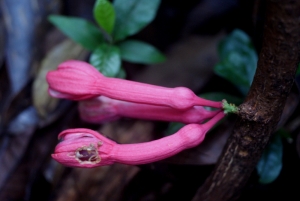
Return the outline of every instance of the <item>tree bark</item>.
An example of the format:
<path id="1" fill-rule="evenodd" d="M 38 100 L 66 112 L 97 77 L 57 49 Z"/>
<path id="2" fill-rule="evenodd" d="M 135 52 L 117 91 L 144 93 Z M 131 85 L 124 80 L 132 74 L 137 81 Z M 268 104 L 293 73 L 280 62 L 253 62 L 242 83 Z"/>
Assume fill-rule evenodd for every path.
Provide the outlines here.
<path id="1" fill-rule="evenodd" d="M 285 103 L 293 84 L 297 67 L 300 61 L 300 1 L 294 0 L 268 0 L 266 8 L 266 19 L 264 29 L 264 35 L 262 48 L 259 57 L 257 70 L 250 90 L 244 102 L 239 108 L 239 114 L 232 134 L 229 138 L 221 156 L 212 174 L 210 175 L 194 197 L 193 201 L 217 201 L 236 200 L 239 196 L 242 190 L 260 158 L 263 151 L 276 127 L 282 113 Z"/>

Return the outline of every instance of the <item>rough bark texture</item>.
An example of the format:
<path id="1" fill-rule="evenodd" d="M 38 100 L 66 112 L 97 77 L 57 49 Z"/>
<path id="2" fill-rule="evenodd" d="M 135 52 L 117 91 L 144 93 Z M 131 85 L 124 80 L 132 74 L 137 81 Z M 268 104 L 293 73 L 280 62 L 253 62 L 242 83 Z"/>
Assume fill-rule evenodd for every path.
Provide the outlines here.
<path id="1" fill-rule="evenodd" d="M 234 129 L 213 172 L 199 190 L 192 201 L 217 201 L 236 200 L 238 197 L 255 167 L 279 120 L 281 115 L 288 95 L 293 84 L 296 70 L 300 60 L 300 1 L 292 0 L 267 0 L 266 20 L 264 31 L 264 36 L 262 49 L 259 56 L 258 66 L 253 83 L 244 103 L 240 107 L 239 116 Z"/>

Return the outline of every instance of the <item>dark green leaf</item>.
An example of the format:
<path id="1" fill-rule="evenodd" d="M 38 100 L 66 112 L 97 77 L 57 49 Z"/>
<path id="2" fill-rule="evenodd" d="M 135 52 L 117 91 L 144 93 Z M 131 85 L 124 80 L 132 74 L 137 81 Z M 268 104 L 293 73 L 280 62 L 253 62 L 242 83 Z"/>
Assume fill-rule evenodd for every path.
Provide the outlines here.
<path id="1" fill-rule="evenodd" d="M 154 47 L 149 44 L 140 41 L 134 40 L 127 40 L 119 44 L 119 46 L 121 53 L 121 58 L 127 61 L 135 63 L 149 64 L 158 63 L 165 61 L 165 56 L 158 50 Z"/>
<path id="2" fill-rule="evenodd" d="M 228 103 L 232 103 L 237 105 L 241 104 L 243 100 L 241 98 L 234 96 L 231 95 L 226 93 L 220 92 L 212 92 L 208 93 L 200 94 L 199 97 L 204 98 L 209 100 L 218 101 L 223 101 L 221 100 L 226 99 Z"/>
<path id="3" fill-rule="evenodd" d="M 250 39 L 245 33 L 239 30 L 235 30 L 225 39 L 220 43 L 219 48 L 220 62 L 216 65 L 214 70 L 216 74 L 228 80 L 237 86 L 243 94 L 247 93 L 250 87 L 256 70 L 257 62 L 258 58 Z"/>
<path id="4" fill-rule="evenodd" d="M 291 134 L 285 129 L 283 128 L 279 128 L 277 132 L 280 136 L 280 137 L 285 138 L 291 138 Z"/>
<path id="5" fill-rule="evenodd" d="M 281 138 L 287 140 L 289 142 L 293 142 L 293 139 L 291 133 L 289 132 L 285 129 L 281 127 L 281 128 L 278 129 L 277 133 L 279 134 Z"/>
<path id="6" fill-rule="evenodd" d="M 300 63 L 299 63 L 296 74 L 296 76 L 300 75 Z"/>
<path id="7" fill-rule="evenodd" d="M 90 63 L 95 67 L 104 75 L 108 77 L 116 77 L 118 74 L 120 70 L 121 65 L 121 61 L 119 49 L 118 47 L 107 44 L 104 43 L 99 46 L 98 47 L 92 54 L 90 58 Z"/>
<path id="8" fill-rule="evenodd" d="M 167 136 L 175 133 L 180 130 L 180 129 L 186 125 L 187 124 L 185 124 L 178 122 L 170 122 L 165 134 Z M 209 130 L 212 130 L 218 126 L 223 120 L 220 121 L 214 125 L 212 129 Z"/>
<path id="9" fill-rule="evenodd" d="M 222 58 L 226 57 L 227 53 L 233 51 L 239 50 L 248 51 L 249 46 L 250 47 L 252 48 L 252 44 L 250 39 L 247 34 L 242 31 L 238 29 L 236 29 L 229 35 L 220 43 L 219 48 L 220 58 Z"/>
<path id="10" fill-rule="evenodd" d="M 179 130 L 184 126 L 185 126 L 185 124 L 176 122 L 170 122 L 166 132 L 166 135 L 170 135 L 175 133 Z"/>
<path id="11" fill-rule="evenodd" d="M 125 70 L 121 67 L 119 71 L 115 77 L 118 78 L 126 79 L 124 78 L 126 78 L 126 74 Z"/>
<path id="12" fill-rule="evenodd" d="M 78 43 L 87 49 L 92 50 L 96 49 L 98 45 L 102 43 L 103 41 L 103 36 L 101 32 L 95 25 L 88 21 L 80 18 L 70 17 L 61 16 L 57 15 L 51 15 L 48 20 L 52 23 L 66 35 L 76 42 Z"/>
<path id="13" fill-rule="evenodd" d="M 113 35 L 115 41 L 119 41 L 125 38 L 138 32 L 151 22 L 155 16 L 161 0 L 114 0 L 114 6 L 116 14 L 116 22 Z"/>
<path id="14" fill-rule="evenodd" d="M 99 25 L 108 33 L 111 34 L 113 30 L 115 22 L 115 13 L 114 8 L 111 3 L 107 0 L 97 0 L 94 7 L 93 14 L 94 12 L 94 17 Z"/>
<path id="15" fill-rule="evenodd" d="M 267 184 L 273 182 L 279 175 L 282 168 L 282 157 L 283 147 L 281 138 L 279 134 L 275 132 L 275 134 L 266 149 L 265 149 L 261 158 L 257 165 L 257 171 L 260 177 L 260 178 L 259 182 L 262 183 Z"/>
<path id="16" fill-rule="evenodd" d="M 256 65 L 256 61 L 252 60 L 251 55 L 245 52 L 244 55 L 242 52 L 238 51 L 232 51 L 227 53 L 226 57 L 220 62 L 216 65 L 215 70 L 217 74 L 227 79 L 233 83 L 238 86 L 240 85 L 243 86 L 250 87 L 252 82 L 253 76 L 250 80 L 250 75 L 247 70 L 253 68 L 254 65 Z M 251 73 L 252 74 L 251 76 L 255 75 Z"/>

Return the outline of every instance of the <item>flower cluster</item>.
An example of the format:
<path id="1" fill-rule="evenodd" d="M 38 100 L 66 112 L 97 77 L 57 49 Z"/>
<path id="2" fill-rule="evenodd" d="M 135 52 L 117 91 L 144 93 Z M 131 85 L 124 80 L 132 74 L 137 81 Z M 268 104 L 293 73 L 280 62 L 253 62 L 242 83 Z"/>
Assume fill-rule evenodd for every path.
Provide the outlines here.
<path id="1" fill-rule="evenodd" d="M 54 97 L 59 98 L 65 98 L 73 100 L 80 100 L 79 105 L 80 116 L 83 120 L 93 123 L 101 123 L 117 119 L 121 117 L 129 117 L 153 120 L 174 121 L 180 122 L 188 124 L 174 134 L 154 141 L 136 144 L 128 144 L 122 145 L 117 143 L 90 129 L 69 129 L 59 134 L 59 137 L 62 141 L 58 144 L 52 157 L 59 162 L 65 165 L 75 167 L 87 167 L 87 168 L 120 163 L 133 165 L 154 162 L 171 156 L 185 149 L 196 146 L 202 142 L 208 130 L 212 128 L 225 115 L 222 109 L 222 102 L 211 101 L 198 97 L 190 90 L 184 87 L 170 88 L 163 87 L 146 84 L 115 78 L 109 78 L 104 76 L 88 63 L 80 61 L 67 61 L 60 64 L 57 70 L 49 72 L 46 78 L 49 85 L 49 94 Z M 202 106 L 213 107 L 219 109 L 214 111 L 208 111 Z"/>

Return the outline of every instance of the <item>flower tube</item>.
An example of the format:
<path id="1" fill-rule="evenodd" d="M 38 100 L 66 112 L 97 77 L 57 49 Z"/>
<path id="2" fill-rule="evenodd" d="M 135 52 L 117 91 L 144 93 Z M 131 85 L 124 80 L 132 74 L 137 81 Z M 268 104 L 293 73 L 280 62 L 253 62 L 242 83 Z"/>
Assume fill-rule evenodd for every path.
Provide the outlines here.
<path id="1" fill-rule="evenodd" d="M 68 129 L 59 134 L 59 139 L 63 140 L 56 146 L 54 153 L 52 156 L 55 160 L 64 165 L 74 167 L 90 168 L 118 163 L 133 165 L 145 164 L 161 160 L 167 158 L 176 154 L 183 150 L 194 147 L 201 143 L 203 141 L 208 130 L 212 128 L 219 120 L 223 118 L 225 114 L 220 112 L 206 123 L 200 125 L 198 124 L 190 124 L 185 126 L 173 135 L 156 140 L 148 142 L 133 144 L 119 144 L 90 129 Z"/>
<path id="2" fill-rule="evenodd" d="M 206 106 L 218 108 L 222 108 L 222 103 L 208 100 L 196 96 L 190 89 L 183 87 L 169 88 L 120 79 L 116 78 L 109 78 L 104 76 L 100 73 L 92 66 L 86 62 L 73 60 L 64 62 L 59 65 L 57 70 L 48 72 L 46 78 L 49 85 L 49 94 L 54 97 L 61 98 L 65 98 L 75 100 L 82 100 L 95 97 L 102 95 L 115 99 L 138 103 L 166 106 L 182 110 L 190 108 L 194 106 Z"/>
<path id="3" fill-rule="evenodd" d="M 185 110 L 179 110 L 169 107 L 135 103 L 131 102 L 117 100 L 102 96 L 97 97 L 97 98 L 80 101 L 78 106 L 81 119 L 87 122 L 92 123 L 102 123 L 114 120 L 123 117 L 137 118 L 141 119 L 152 120 L 171 121 L 185 123 L 187 124 L 192 123 L 201 123 L 205 120 L 209 119 L 216 115 L 220 111 L 207 111 L 204 107 L 200 106 L 195 106 Z"/>

